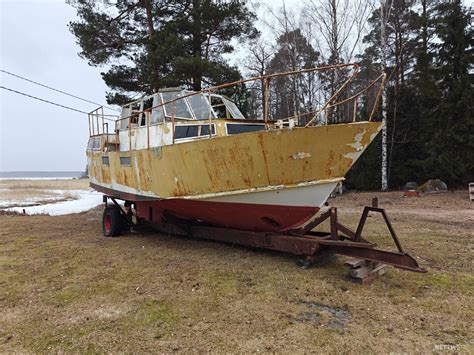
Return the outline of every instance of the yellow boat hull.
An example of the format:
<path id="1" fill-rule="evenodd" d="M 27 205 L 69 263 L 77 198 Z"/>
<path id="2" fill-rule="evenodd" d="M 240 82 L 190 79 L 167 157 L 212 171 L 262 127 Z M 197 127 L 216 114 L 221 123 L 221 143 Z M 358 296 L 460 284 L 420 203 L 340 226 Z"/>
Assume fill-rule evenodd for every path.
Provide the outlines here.
<path id="1" fill-rule="evenodd" d="M 173 198 L 210 199 L 221 196 L 295 188 L 299 186 L 341 181 L 348 171 L 374 138 L 381 128 L 381 122 L 356 122 L 354 123 L 278 130 L 262 131 L 195 141 L 154 148 L 126 151 L 110 151 L 106 153 L 98 151 L 88 151 L 89 176 L 94 184 L 115 190 L 150 198 L 165 199 Z M 102 158 L 106 154 L 110 165 L 104 165 Z M 121 158 L 129 159 L 129 164 L 121 164 Z"/>

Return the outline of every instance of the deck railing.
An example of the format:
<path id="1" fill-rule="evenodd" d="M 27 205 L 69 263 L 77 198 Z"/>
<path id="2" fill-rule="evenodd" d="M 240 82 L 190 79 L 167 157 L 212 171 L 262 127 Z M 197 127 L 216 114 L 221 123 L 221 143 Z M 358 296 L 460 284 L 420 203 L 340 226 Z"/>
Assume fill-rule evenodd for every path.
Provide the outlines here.
<path id="1" fill-rule="evenodd" d="M 147 129 L 147 147 L 151 146 L 149 136 L 152 113 L 154 109 L 163 109 L 164 105 L 169 105 L 196 95 L 203 95 L 208 99 L 209 112 L 208 116 L 209 132 L 212 132 L 212 108 L 211 95 L 216 93 L 220 90 L 247 84 L 253 82 L 260 83 L 263 88 L 262 111 L 263 117 L 259 120 L 263 121 L 267 130 L 278 120 L 270 118 L 270 103 L 271 83 L 278 79 L 292 76 L 341 70 L 353 70 L 348 75 L 347 79 L 340 84 L 337 89 L 332 90 L 319 108 L 303 113 L 299 113 L 279 119 L 278 121 L 288 121 L 292 119 L 297 121 L 295 125 L 307 127 L 311 125 L 322 124 L 326 125 L 331 123 L 329 118 L 333 112 L 344 107 L 346 112 L 352 111 L 352 122 L 356 121 L 362 95 L 379 85 L 375 93 L 375 99 L 370 108 L 370 113 L 366 119 L 367 122 L 372 120 L 379 102 L 386 80 L 386 73 L 381 74 L 373 80 L 360 84 L 357 92 L 351 93 L 349 89 L 360 71 L 359 64 L 344 64 L 332 65 L 270 74 L 236 81 L 203 89 L 202 91 L 185 94 L 141 111 L 134 111 L 128 116 L 113 120 L 108 118 L 103 113 L 103 108 L 101 107 L 89 113 L 89 136 L 108 134 L 108 125 L 104 120 L 115 121 L 115 134 L 121 129 L 123 121 L 127 121 L 130 149 L 131 143 L 132 119 L 137 118 L 137 127 L 140 114 L 145 114 L 145 125 Z M 183 121 L 185 119 L 175 119 L 175 105 L 172 105 L 172 114 L 167 116 L 163 110 L 163 125 L 169 117 L 171 125 L 173 145 L 175 142 L 174 135 L 176 120 Z M 210 140 L 213 134 L 208 134 Z M 344 93 L 347 97 L 342 97 Z"/>

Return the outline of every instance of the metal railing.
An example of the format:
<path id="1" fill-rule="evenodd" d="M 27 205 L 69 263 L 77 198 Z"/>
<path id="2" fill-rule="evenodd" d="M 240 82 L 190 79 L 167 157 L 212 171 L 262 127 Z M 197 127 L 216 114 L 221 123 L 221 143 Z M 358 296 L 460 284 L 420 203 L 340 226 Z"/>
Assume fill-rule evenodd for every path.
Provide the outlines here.
<path id="1" fill-rule="evenodd" d="M 198 92 L 192 92 L 161 103 L 141 111 L 133 111 L 129 116 L 110 121 L 115 121 L 115 133 L 118 134 L 123 121 L 127 120 L 130 150 L 131 144 L 132 119 L 137 118 L 137 126 L 132 129 L 139 129 L 140 114 L 145 114 L 144 124 L 147 128 L 147 146 L 150 147 L 150 139 L 149 134 L 153 110 L 162 109 L 162 124 L 166 123 L 168 116 L 171 123 L 172 143 L 175 144 L 175 130 L 176 120 L 183 121 L 189 120 L 174 117 L 176 105 L 172 105 L 171 115 L 166 115 L 163 107 L 177 102 L 196 95 L 202 95 L 207 98 L 209 108 L 208 121 L 210 132 L 213 118 L 211 96 L 220 90 L 241 85 L 260 81 L 263 86 L 263 117 L 259 121 L 264 121 L 266 130 L 271 129 L 270 124 L 277 121 L 269 118 L 270 94 L 272 79 L 304 74 L 317 73 L 334 70 L 351 69 L 352 71 L 348 77 L 324 102 L 319 109 L 304 113 L 299 113 L 279 120 L 297 119 L 299 124 L 300 118 L 310 119 L 305 123 L 297 126 L 307 127 L 321 122 L 320 116 L 324 115 L 322 120 L 325 125 L 330 124 L 329 116 L 332 111 L 344 105 L 352 107 L 352 122 L 356 122 L 360 98 L 378 83 L 379 87 L 367 121 L 371 121 L 374 115 L 386 81 L 386 76 L 384 72 L 355 93 L 339 100 L 343 93 L 348 93 L 349 86 L 360 72 L 360 65 L 352 63 L 344 64 L 330 65 L 312 68 L 270 74 L 236 81 L 203 89 Z M 103 121 L 107 119 L 103 113 L 103 108 L 101 107 L 89 113 L 89 135 L 108 134 L 108 124 Z M 213 137 L 209 134 L 209 140 Z"/>

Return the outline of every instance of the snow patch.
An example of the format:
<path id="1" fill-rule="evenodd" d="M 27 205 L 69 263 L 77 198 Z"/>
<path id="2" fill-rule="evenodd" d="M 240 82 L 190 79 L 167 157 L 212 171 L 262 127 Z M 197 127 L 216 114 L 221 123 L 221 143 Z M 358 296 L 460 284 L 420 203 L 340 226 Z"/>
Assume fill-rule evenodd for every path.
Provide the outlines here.
<path id="1" fill-rule="evenodd" d="M 77 190 L 65 190 L 61 193 L 72 195 L 78 199 L 54 203 L 50 203 L 38 206 L 26 207 L 15 207 L 4 209 L 6 210 L 21 213 L 25 210 L 25 213 L 30 215 L 37 214 L 62 215 L 67 214 L 83 212 L 91 209 L 99 205 L 103 202 L 101 193 L 95 191 Z"/>

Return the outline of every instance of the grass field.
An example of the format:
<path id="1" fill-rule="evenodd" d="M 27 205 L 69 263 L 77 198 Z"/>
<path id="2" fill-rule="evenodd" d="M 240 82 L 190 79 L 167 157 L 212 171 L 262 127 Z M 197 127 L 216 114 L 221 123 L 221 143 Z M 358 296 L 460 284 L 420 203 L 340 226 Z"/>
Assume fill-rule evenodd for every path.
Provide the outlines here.
<path id="1" fill-rule="evenodd" d="M 303 270 L 297 267 L 294 256 L 219 243 L 154 234 L 130 234 L 108 239 L 101 235 L 101 209 L 65 216 L 0 216 L 0 352 L 190 352 L 367 352 L 371 353 L 440 352 L 473 353 L 474 285 L 474 208 L 464 191 L 403 199 L 400 193 L 378 193 L 382 207 L 386 207 L 403 245 L 430 272 L 419 274 L 393 269 L 369 286 L 354 285 L 346 277 L 343 256 L 327 266 Z M 350 193 L 329 202 L 338 208 L 342 222 L 354 227 L 364 204 L 369 204 L 374 193 Z M 384 224 L 375 216 L 368 220 L 366 237 L 382 246 L 389 246 Z"/>

